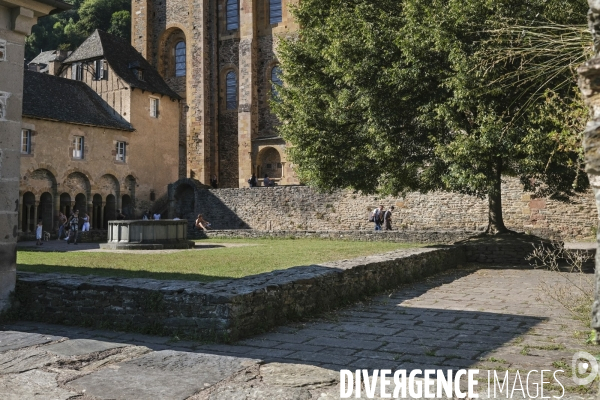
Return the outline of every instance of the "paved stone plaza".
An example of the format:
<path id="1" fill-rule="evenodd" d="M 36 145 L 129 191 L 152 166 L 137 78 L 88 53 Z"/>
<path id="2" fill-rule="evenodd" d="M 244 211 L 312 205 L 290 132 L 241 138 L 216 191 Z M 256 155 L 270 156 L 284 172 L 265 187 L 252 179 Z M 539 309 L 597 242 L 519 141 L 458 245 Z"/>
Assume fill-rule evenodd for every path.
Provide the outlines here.
<path id="1" fill-rule="evenodd" d="M 326 315 L 318 320 L 288 325 L 268 333 L 230 345 L 197 343 L 170 337 L 158 337 L 21 321 L 4 327 L 0 335 L 0 391 L 4 399 L 285 399 L 339 398 L 339 369 L 456 369 L 476 367 L 510 372 L 546 369 L 555 370 L 570 363 L 574 353 L 582 349 L 596 355 L 597 350 L 585 344 L 588 329 L 581 322 L 572 320 L 564 310 L 550 302 L 539 288 L 542 281 L 555 284 L 565 281 L 562 275 L 539 270 L 474 268 L 453 271 L 372 299 L 369 303 L 355 305 Z M 571 393 L 562 398 L 594 398 L 592 394 Z M 558 375 L 565 386 L 573 386 L 570 376 Z M 518 390 L 512 398 L 520 398 Z"/>

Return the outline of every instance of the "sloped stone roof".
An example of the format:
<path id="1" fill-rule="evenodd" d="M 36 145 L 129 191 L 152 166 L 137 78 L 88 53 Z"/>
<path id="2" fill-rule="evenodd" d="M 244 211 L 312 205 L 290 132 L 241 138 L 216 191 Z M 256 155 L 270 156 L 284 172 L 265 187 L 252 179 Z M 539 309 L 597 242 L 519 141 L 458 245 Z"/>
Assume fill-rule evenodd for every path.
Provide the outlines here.
<path id="1" fill-rule="evenodd" d="M 109 107 L 99 95 L 83 82 L 25 70 L 24 75 L 23 106 L 23 116 L 78 124 L 103 127 L 115 129 L 133 131 L 132 126 L 118 115 L 114 115 L 109 111 Z"/>
<path id="2" fill-rule="evenodd" d="M 49 50 L 51 51 L 46 51 L 39 54 L 32 60 L 27 64 L 30 65 L 34 64 L 39 66 L 38 72 L 47 73 L 48 71 L 48 67 L 51 62 L 56 60 L 61 61 L 61 56 L 65 57 L 64 53 L 61 55 L 59 50 Z M 68 57 L 72 52 L 67 52 L 69 53 L 65 55 Z"/>
<path id="3" fill-rule="evenodd" d="M 181 99 L 181 97 L 169 87 L 159 74 L 147 61 L 143 56 L 128 43 L 119 38 L 100 30 L 96 30 L 63 63 L 70 64 L 76 62 L 91 61 L 95 59 L 104 58 L 117 75 L 133 88 L 137 88 L 154 93 L 163 94 L 175 99 Z M 143 69 L 144 81 L 138 80 L 133 69 Z"/>

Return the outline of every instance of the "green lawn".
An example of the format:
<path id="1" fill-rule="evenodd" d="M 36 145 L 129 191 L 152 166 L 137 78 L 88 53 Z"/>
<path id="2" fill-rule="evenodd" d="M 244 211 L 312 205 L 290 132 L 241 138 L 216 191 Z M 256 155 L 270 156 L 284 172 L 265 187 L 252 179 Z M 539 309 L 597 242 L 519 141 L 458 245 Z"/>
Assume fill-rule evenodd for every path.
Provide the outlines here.
<path id="1" fill-rule="evenodd" d="M 24 271 L 46 273 L 55 272 L 89 275 L 124 277 L 141 277 L 159 279 L 176 279 L 206 282 L 227 278 L 237 278 L 287 268 L 386 252 L 398 249 L 416 247 L 420 245 L 382 242 L 360 242 L 307 239 L 209 239 L 210 243 L 248 244 L 250 246 L 181 251 L 169 254 L 130 254 L 99 252 L 44 252 L 32 250 L 19 250 L 17 256 L 17 270 Z"/>

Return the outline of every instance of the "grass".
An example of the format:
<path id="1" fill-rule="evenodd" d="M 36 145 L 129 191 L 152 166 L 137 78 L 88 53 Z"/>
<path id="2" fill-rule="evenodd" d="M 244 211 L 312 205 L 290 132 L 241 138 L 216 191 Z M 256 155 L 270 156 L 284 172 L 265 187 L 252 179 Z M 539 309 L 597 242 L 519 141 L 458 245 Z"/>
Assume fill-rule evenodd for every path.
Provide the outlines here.
<path id="1" fill-rule="evenodd" d="M 17 250 L 17 270 L 22 271 L 44 273 L 53 272 L 116 277 L 190 280 L 208 282 L 223 279 L 238 278 L 292 267 L 352 258 L 419 246 L 420 245 L 382 242 L 360 242 L 306 239 L 210 239 L 209 243 L 227 243 L 245 245 L 240 247 L 223 247 L 200 250 L 191 250 L 159 254 L 130 254 L 103 252 L 44 252 L 33 250 Z"/>

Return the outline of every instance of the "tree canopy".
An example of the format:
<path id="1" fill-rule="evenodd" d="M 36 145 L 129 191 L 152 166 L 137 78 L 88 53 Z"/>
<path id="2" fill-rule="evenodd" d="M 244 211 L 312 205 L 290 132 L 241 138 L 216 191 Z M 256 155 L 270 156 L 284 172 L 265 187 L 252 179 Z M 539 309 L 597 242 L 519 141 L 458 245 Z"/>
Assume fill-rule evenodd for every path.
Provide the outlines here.
<path id="1" fill-rule="evenodd" d="M 130 14 L 131 4 L 129 0 L 65 0 L 74 6 L 72 10 L 40 18 L 37 25 L 33 27 L 31 35 L 26 40 L 26 60 L 31 60 L 42 51 L 59 49 L 66 50 L 74 50 L 96 29 L 100 29 L 124 39 L 130 42 L 131 20 Z"/>
<path id="2" fill-rule="evenodd" d="M 517 176 L 527 189 L 561 198 L 585 189 L 588 183 L 582 171 L 580 136 L 587 114 L 579 97 L 573 70 L 576 61 L 585 56 L 587 37 L 583 34 L 587 4 L 585 0 L 303 0 L 293 12 L 302 28 L 298 36 L 283 41 L 279 56 L 284 84 L 271 106 L 281 122 L 278 130 L 291 144 L 289 153 L 302 181 L 322 189 L 351 188 L 362 192 L 394 194 L 408 190 L 448 190 L 489 198 L 489 231 L 505 232 L 501 209 L 501 176 Z M 536 51 L 549 37 L 556 41 L 552 47 Z M 568 39 L 572 41 L 562 46 L 556 45 Z"/>

